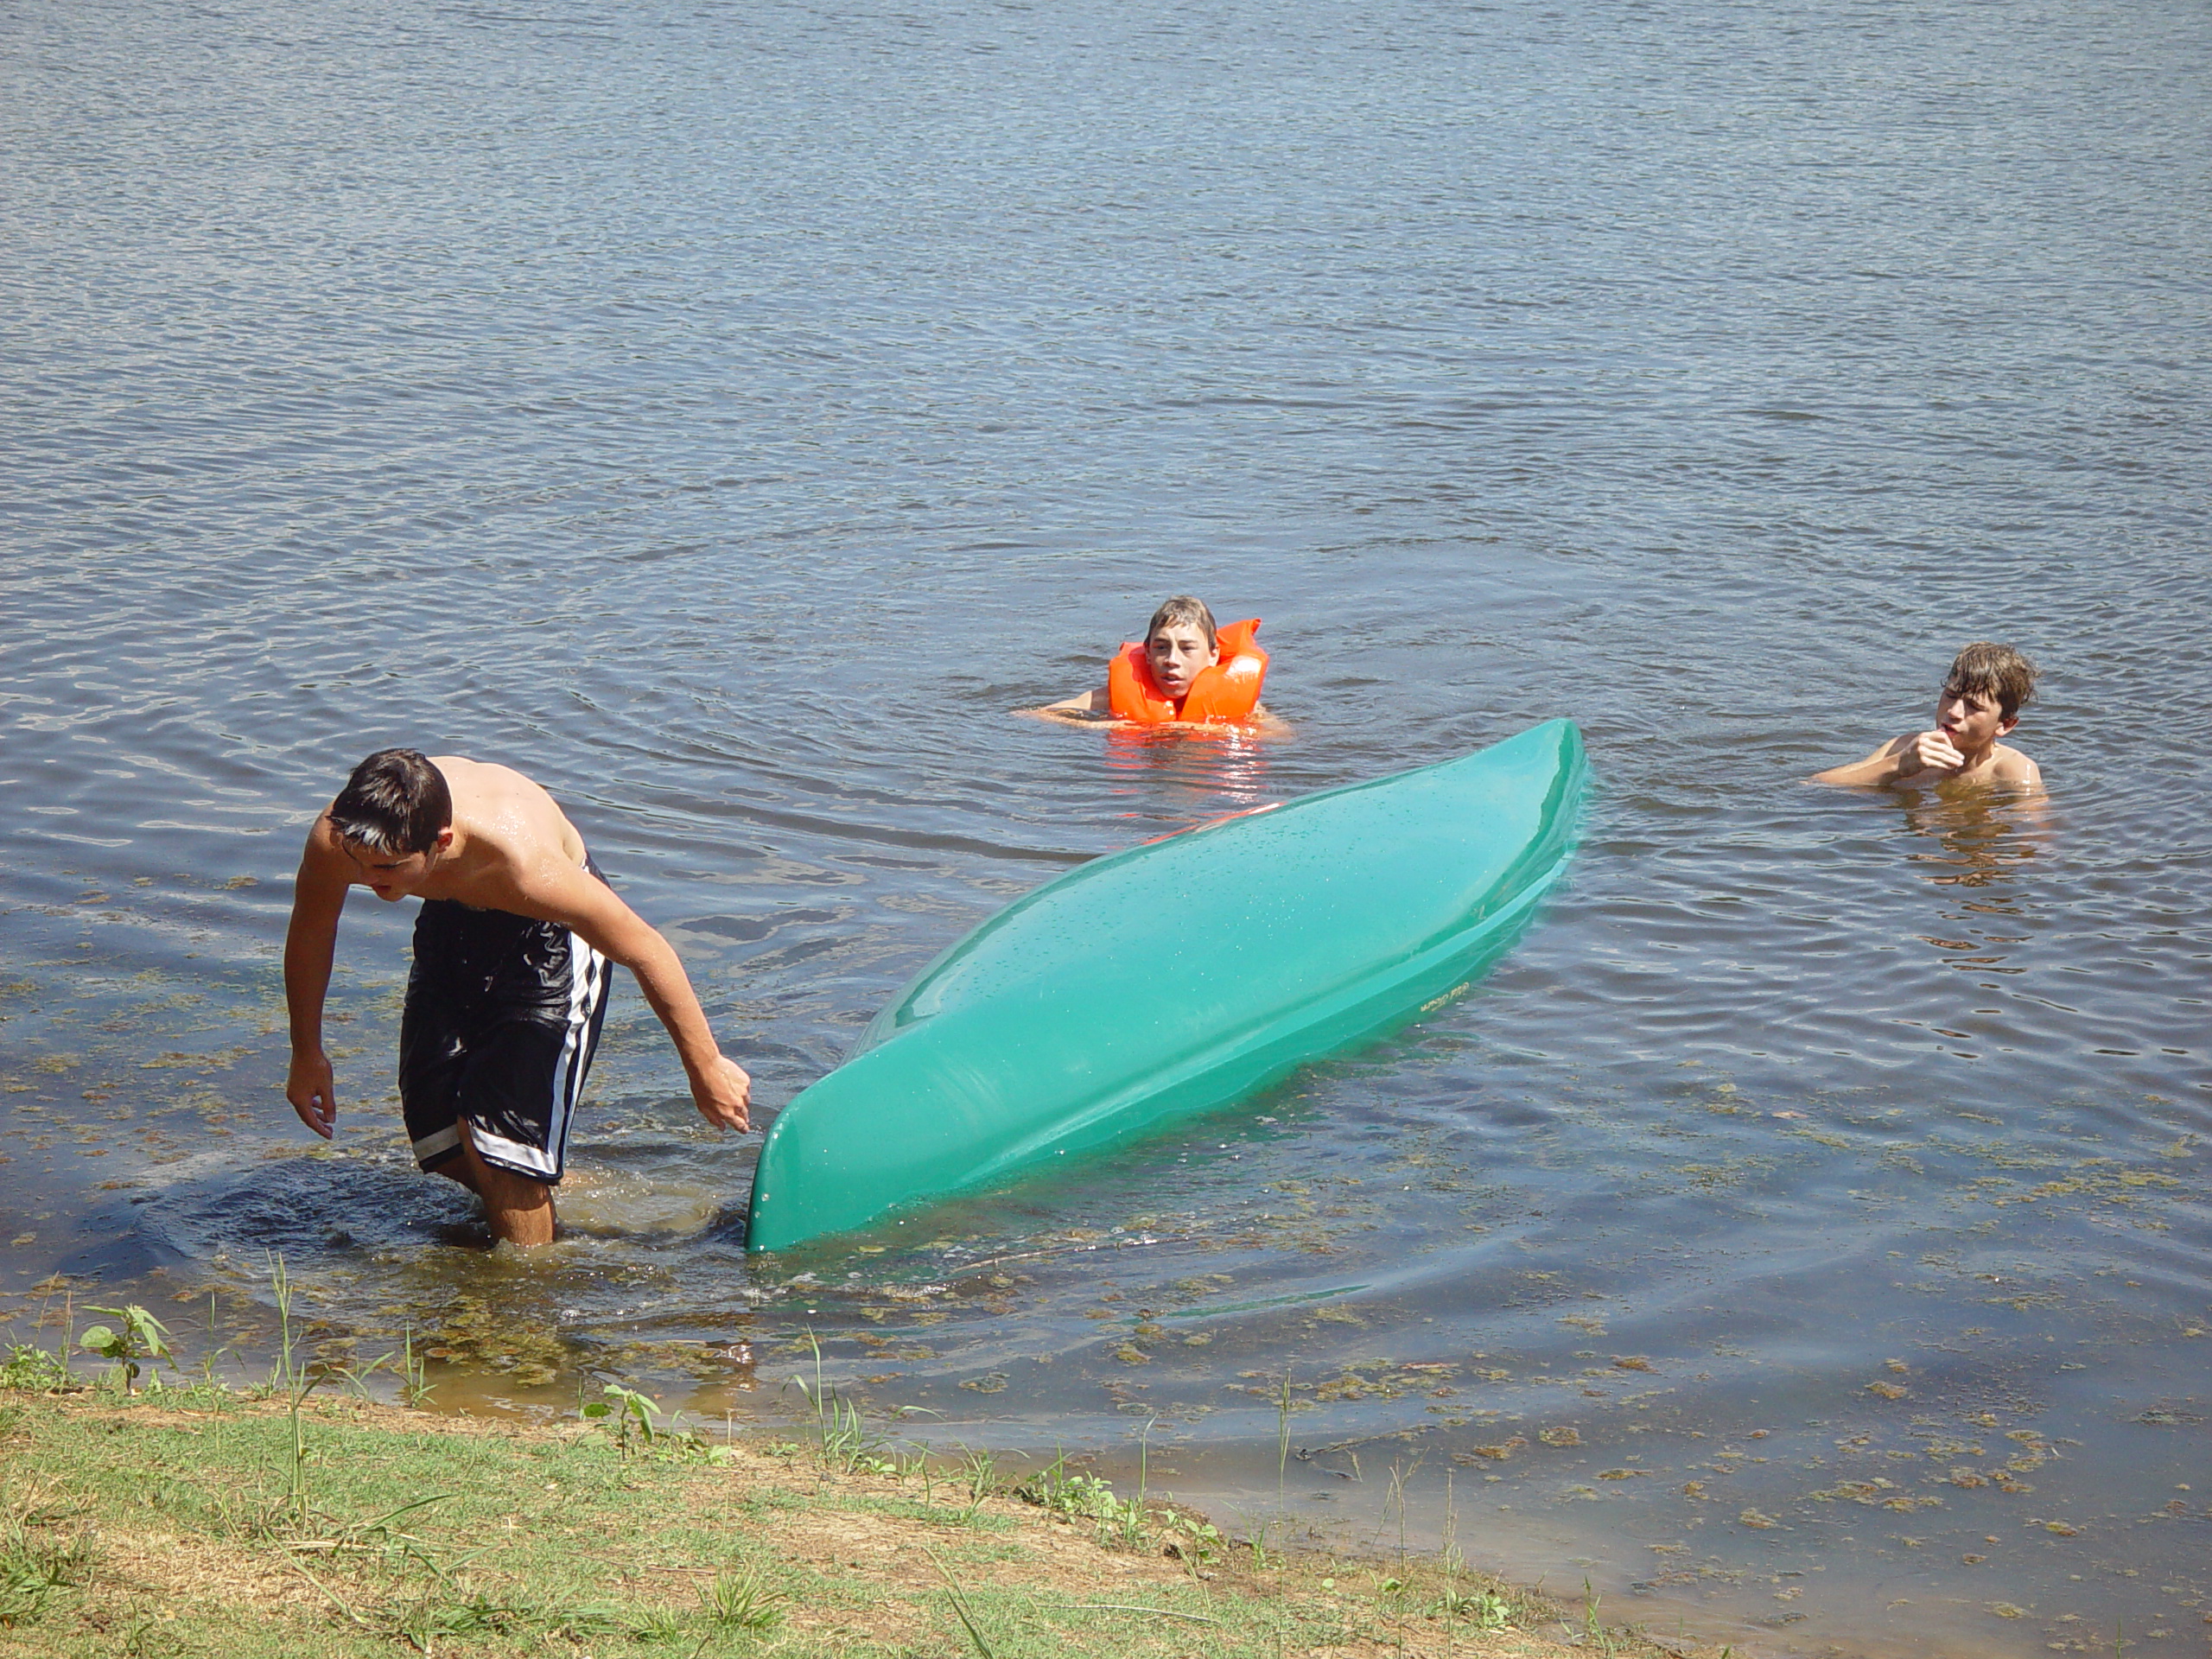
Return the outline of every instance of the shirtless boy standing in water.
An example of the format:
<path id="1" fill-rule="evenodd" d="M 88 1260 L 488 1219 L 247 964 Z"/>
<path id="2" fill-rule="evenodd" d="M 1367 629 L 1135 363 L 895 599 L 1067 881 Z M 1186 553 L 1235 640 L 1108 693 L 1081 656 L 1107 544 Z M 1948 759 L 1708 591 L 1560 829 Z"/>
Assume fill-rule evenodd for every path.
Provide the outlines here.
<path id="1" fill-rule="evenodd" d="M 1997 741 L 2016 728 L 2020 708 L 2031 697 L 2038 670 L 2030 659 L 2010 646 L 1976 641 L 1958 653 L 1938 700 L 1936 728 L 1897 737 L 1863 760 L 1818 772 L 1810 782 L 1849 785 L 1920 785 L 1955 780 L 2014 785 L 2032 791 L 2041 787 L 2039 770 L 2028 756 Z"/>
<path id="2" fill-rule="evenodd" d="M 522 1247 L 550 1243 L 569 1127 L 603 1021 L 611 962 L 629 968 L 678 1049 L 698 1109 L 710 1123 L 741 1131 L 748 1128 L 749 1076 L 721 1052 L 677 955 L 600 877 L 578 833 L 544 789 L 505 766 L 391 748 L 368 756 L 310 830 L 299 871 L 283 963 L 292 1046 L 286 1096 L 305 1124 L 328 1140 L 337 1118 L 334 1072 L 321 1037 L 339 917 L 352 886 L 365 886 L 386 901 L 422 898 L 400 1038 L 399 1079 L 404 1119 L 418 1163 L 476 1192 L 496 1236 Z"/>

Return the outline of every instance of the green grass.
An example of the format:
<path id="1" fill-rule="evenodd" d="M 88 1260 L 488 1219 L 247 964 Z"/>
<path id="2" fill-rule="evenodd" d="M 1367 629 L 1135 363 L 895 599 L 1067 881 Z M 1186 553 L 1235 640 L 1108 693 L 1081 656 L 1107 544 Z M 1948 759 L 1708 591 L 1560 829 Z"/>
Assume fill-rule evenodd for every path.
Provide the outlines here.
<path id="1" fill-rule="evenodd" d="M 1318 1556 L 1279 1556 L 1269 1572 L 1247 1572 L 1215 1534 L 1200 1552 L 1194 1522 L 1163 1510 L 1141 1526 L 1103 1484 L 1057 1468 L 1027 1503 L 989 1491 L 997 1476 L 980 1461 L 928 1484 L 657 1431 L 652 1441 L 571 1423 L 561 1428 L 457 1422 L 337 1395 L 305 1399 L 294 1389 L 262 1402 L 208 1389 L 173 1389 L 130 1400 L 111 1389 L 0 1395 L 0 1656 L 69 1659 L 140 1655 L 240 1659 L 568 1655 L 893 1659 L 893 1656 L 1268 1659 L 1330 1647 L 1353 1654 L 1565 1655 L 1533 1627 L 1558 1611 L 1516 1599 L 1516 1630 L 1499 1616 L 1508 1601 L 1467 1585 L 1449 1599 L 1403 1583 L 1415 1570 Z"/>

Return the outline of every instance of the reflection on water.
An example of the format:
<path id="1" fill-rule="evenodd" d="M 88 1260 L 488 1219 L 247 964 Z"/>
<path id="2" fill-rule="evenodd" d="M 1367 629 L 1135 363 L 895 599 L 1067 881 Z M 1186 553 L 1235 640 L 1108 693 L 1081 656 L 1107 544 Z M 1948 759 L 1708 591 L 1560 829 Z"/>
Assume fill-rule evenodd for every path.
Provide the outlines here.
<path id="1" fill-rule="evenodd" d="M 1237 1517 L 1372 1534 L 1402 1479 L 1409 1538 L 1456 1534 L 1471 1555 L 1761 1651 L 1927 1652 L 2187 1651 L 2200 1637 L 2212 1478 L 2212 1216 L 2207 1213 L 2205 575 L 2176 550 L 2202 531 L 2207 314 L 2202 14 L 2173 9 L 1370 9 L 631 10 L 597 21 L 248 3 L 242 11 L 30 6 L 0 152 L 10 184 L 0 772 L 0 1271 L 28 1332 L 53 1332 L 86 1287 L 146 1302 L 223 1367 L 261 1363 L 275 1256 L 302 1280 L 317 1357 L 358 1367 L 418 1338 L 444 1408 L 563 1413 L 600 1376 L 709 1416 L 778 1420 L 811 1355 L 880 1421 L 939 1443 L 1127 1454 L 1152 1422 L 1154 1479 Z M 747 1262 L 741 1230 L 753 1147 L 702 1126 L 657 1021 L 619 992 L 575 1147 L 566 1238 L 534 1256 L 494 1249 L 462 1194 L 410 1167 L 391 1087 L 408 912 L 350 908 L 328 1014 L 345 1116 L 326 1148 L 284 1108 L 277 952 L 300 835 L 355 760 L 391 741 L 515 763 L 561 798 L 626 896 L 673 939 L 769 1111 L 830 1067 L 910 975 L 997 907 L 1081 860 L 1215 817 L 1454 755 L 1560 713 L 1584 725 L 1599 785 L 1584 849 L 1536 927 L 1474 993 L 1421 1027 L 1135 1152 L 781 1259 Z M 1083 683 L 1160 594 L 1268 616 L 1272 738 L 1108 734 L 1010 716 Z M 2054 796 L 1834 791 L 1795 781 L 1904 721 L 1967 637 L 2016 639 L 2050 669 L 2019 733 Z"/>
<path id="2" fill-rule="evenodd" d="M 2051 806 L 2046 794 L 2023 795 L 1984 786 L 1955 785 L 1944 791 L 1902 792 L 1904 820 L 1910 829 L 1936 843 L 1936 850 L 1911 854 L 1913 861 L 1927 866 L 1927 879 L 1937 885 L 1984 888 L 2029 873 L 2013 867 L 2039 855 Z M 2003 907 L 1985 899 L 1977 912 L 1994 912 Z"/>

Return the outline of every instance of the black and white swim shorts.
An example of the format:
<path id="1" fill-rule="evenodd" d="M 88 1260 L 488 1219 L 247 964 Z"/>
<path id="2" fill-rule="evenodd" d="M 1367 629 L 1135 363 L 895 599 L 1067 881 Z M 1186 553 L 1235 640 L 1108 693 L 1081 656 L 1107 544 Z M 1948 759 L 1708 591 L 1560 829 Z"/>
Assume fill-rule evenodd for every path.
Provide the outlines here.
<path id="1" fill-rule="evenodd" d="M 552 1185 L 562 1179 L 569 1125 L 601 1031 L 612 963 L 566 926 L 449 900 L 425 900 L 414 929 L 414 957 L 401 1027 L 399 1081 L 404 1121 L 419 1166 L 432 1171 L 461 1156 L 461 1121 L 485 1163 Z"/>

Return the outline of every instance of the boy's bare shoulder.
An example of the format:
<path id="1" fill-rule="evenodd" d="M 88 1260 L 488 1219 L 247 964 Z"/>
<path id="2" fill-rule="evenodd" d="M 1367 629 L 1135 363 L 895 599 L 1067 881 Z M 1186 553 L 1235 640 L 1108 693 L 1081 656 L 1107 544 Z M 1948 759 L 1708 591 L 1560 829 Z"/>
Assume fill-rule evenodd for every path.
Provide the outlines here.
<path id="1" fill-rule="evenodd" d="M 1989 776 L 1993 781 L 2017 784 L 2031 788 L 2040 788 L 2042 784 L 2039 768 L 2032 759 L 2022 752 L 2003 744 L 1994 746 Z"/>
<path id="2" fill-rule="evenodd" d="M 512 767 L 454 756 L 431 757 L 452 791 L 455 823 L 465 827 L 476 848 L 520 870 L 546 861 L 556 866 L 581 865 L 586 853 L 583 840 L 553 797 L 541 785 Z"/>
<path id="3" fill-rule="evenodd" d="M 518 796 L 550 800 L 550 793 L 531 779 L 513 768 L 497 763 L 480 762 L 460 755 L 430 757 L 431 762 L 446 779 L 449 789 L 458 797 L 465 793 L 473 797 Z"/>

